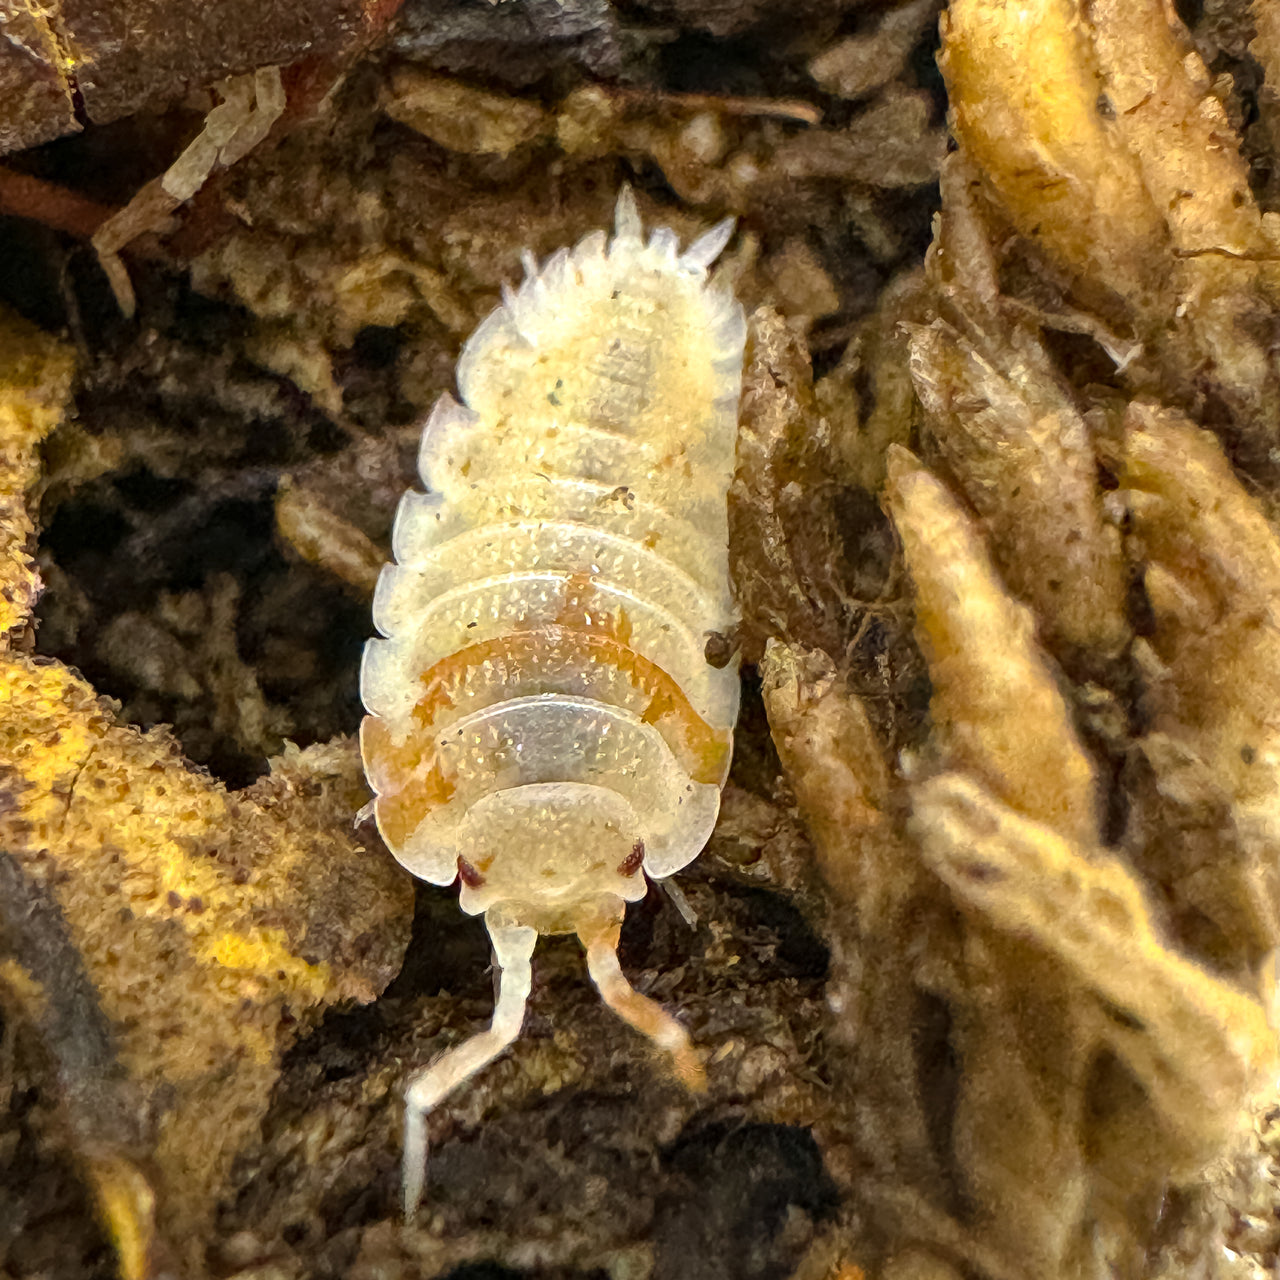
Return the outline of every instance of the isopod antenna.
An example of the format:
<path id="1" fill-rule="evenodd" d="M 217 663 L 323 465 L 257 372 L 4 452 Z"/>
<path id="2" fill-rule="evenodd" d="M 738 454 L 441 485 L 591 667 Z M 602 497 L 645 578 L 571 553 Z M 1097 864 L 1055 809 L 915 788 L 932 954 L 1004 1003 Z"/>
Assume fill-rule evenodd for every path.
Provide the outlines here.
<path id="1" fill-rule="evenodd" d="M 676 1075 L 690 1089 L 700 1091 L 705 1087 L 705 1073 L 699 1057 L 685 1028 L 657 1002 L 635 990 L 622 972 L 617 954 L 621 925 L 621 910 L 604 917 L 596 916 L 579 924 L 578 936 L 586 951 L 588 971 L 605 1005 L 626 1022 L 670 1055 Z M 618 908 L 624 908 L 624 904 L 618 899 Z"/>
<path id="2" fill-rule="evenodd" d="M 451 1091 L 495 1059 L 516 1040 L 520 1032 L 531 987 L 531 960 L 538 932 L 529 926 L 490 926 L 495 962 L 500 972 L 497 999 L 490 1027 L 450 1050 L 411 1077 L 405 1092 L 403 1175 L 403 1211 L 407 1222 L 412 1220 L 424 1193 L 428 1149 L 427 1116 Z"/>

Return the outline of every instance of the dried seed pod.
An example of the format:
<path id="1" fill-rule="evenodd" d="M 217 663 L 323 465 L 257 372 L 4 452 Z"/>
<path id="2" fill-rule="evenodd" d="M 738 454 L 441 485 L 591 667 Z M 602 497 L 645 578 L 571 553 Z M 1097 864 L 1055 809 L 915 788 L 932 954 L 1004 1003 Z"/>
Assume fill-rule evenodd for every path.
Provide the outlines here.
<path id="1" fill-rule="evenodd" d="M 974 526 L 945 487 L 906 450 L 894 445 L 890 451 L 886 502 L 903 541 L 904 556 L 915 586 L 917 631 L 929 665 L 933 689 L 931 708 L 935 749 L 947 765 L 981 778 L 1005 804 L 1084 843 L 1098 840 L 1094 769 L 1074 730 L 1068 707 L 1035 641 L 1033 616 L 1006 594 Z"/>
<path id="2" fill-rule="evenodd" d="M 1015 595 L 1033 608 L 1046 641 L 1080 665 L 1115 657 L 1130 637 L 1124 610 L 1125 578 L 1118 531 L 1103 519 L 1092 444 L 1085 422 L 1050 367 L 1044 348 L 1030 328 L 1010 327 L 998 337 L 960 333 L 943 319 L 930 325 L 910 325 L 911 371 L 934 438 L 965 496 L 981 516 L 992 541 L 994 557 Z"/>
<path id="3" fill-rule="evenodd" d="M 1159 1139 L 1177 1172 L 1185 1175 L 1215 1157 L 1244 1121 L 1243 1100 L 1274 1070 L 1277 1045 L 1260 1002 L 1165 946 L 1152 923 L 1144 894 L 1125 864 L 1096 849 L 1077 845 L 1050 827 L 1017 814 L 964 774 L 943 774 L 922 784 L 916 791 L 913 823 L 927 864 L 965 901 L 984 913 L 996 926 L 1030 939 L 1060 959 L 1069 972 L 1104 1001 L 1109 1016 L 1096 1023 L 1105 1039 L 1132 1069 L 1164 1123 Z"/>
<path id="4" fill-rule="evenodd" d="M 1135 650 L 1145 681 L 1143 704 L 1150 728 L 1139 748 L 1152 773 L 1155 791 L 1144 791 L 1137 805 L 1131 841 L 1176 904 L 1180 920 L 1193 929 L 1219 966 L 1249 981 L 1280 939 L 1280 891 L 1276 868 L 1280 837 L 1280 628 L 1280 542 L 1255 498 L 1241 484 L 1215 438 L 1175 411 L 1135 400 L 1125 415 L 1122 491 L 1132 533 L 1130 549 L 1140 564 L 1153 627 Z"/>
<path id="5" fill-rule="evenodd" d="M 400 863 L 436 885 L 462 878 L 462 909 L 485 915 L 503 976 L 493 1026 L 412 1078 L 406 1112 L 405 1207 L 411 1213 L 421 1195 L 427 1113 L 451 1089 L 499 1054 L 518 1035 L 530 981 L 529 961 L 537 933 L 576 932 L 586 948 L 589 971 L 609 1006 L 673 1054 L 679 1074 L 696 1084 L 702 1072 L 683 1027 L 624 980 L 615 953 L 625 903 L 645 894 L 644 876 L 667 877 L 697 856 L 715 825 L 739 700 L 736 662 L 708 662 L 707 635 L 732 631 L 735 619 L 728 583 L 726 492 L 732 475 L 745 327 L 742 309 L 727 291 L 705 287 L 706 270 L 728 240 L 732 224 L 724 222 L 678 255 L 675 234 L 659 228 L 645 245 L 634 199 L 623 190 L 612 243 L 600 231 L 538 266 L 527 259 L 528 280 L 466 342 L 457 371 L 462 404 L 442 396 L 424 430 L 419 466 L 428 493 L 406 493 L 392 534 L 396 563 L 383 570 L 374 602 L 374 622 L 386 638 L 368 643 L 362 673 L 362 744 L 379 830 Z"/>

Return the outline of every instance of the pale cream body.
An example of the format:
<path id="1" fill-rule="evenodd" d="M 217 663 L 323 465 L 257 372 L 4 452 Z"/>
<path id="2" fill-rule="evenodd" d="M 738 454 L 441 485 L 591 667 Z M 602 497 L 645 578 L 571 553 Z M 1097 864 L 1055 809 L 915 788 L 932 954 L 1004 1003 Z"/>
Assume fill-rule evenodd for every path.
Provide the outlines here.
<path id="1" fill-rule="evenodd" d="M 697 857 L 715 824 L 738 705 L 737 662 L 718 668 L 707 661 L 707 639 L 736 623 L 728 582 L 727 490 L 733 473 L 745 323 L 732 294 L 706 284 L 706 270 L 729 236 L 724 224 L 679 255 L 674 233 L 660 229 L 644 244 L 634 202 L 624 190 L 612 243 L 600 231 L 548 260 L 480 326 L 464 347 L 457 374 L 462 405 L 442 396 L 424 430 L 419 466 L 427 494 L 406 493 L 392 533 L 396 563 L 385 568 L 375 597 L 374 620 L 385 639 L 369 641 L 362 670 L 362 744 L 380 830 L 393 853 L 411 872 L 437 885 L 462 877 L 461 906 L 485 914 L 503 976 L 493 1027 L 434 1063 L 411 1084 L 406 1125 L 406 1208 L 420 1197 L 426 1111 L 518 1034 L 535 934 L 577 931 L 587 948 L 589 969 L 610 1006 L 676 1054 L 683 1075 L 696 1076 L 696 1060 L 678 1023 L 625 984 L 614 953 L 624 903 L 644 895 L 645 877 L 665 877 Z"/>

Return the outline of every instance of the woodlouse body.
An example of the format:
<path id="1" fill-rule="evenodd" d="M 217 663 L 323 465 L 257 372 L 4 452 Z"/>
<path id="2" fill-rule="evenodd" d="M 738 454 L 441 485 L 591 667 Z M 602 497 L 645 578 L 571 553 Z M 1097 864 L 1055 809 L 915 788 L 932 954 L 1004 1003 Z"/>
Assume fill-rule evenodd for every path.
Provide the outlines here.
<path id="1" fill-rule="evenodd" d="M 713 829 L 729 762 L 739 689 L 736 662 L 708 663 L 708 635 L 731 632 L 735 619 L 728 581 L 726 492 L 733 473 L 745 322 L 730 292 L 706 285 L 706 271 L 733 229 L 723 223 L 678 256 L 675 234 L 658 229 L 645 244 L 633 198 L 623 190 L 612 242 L 600 231 L 538 266 L 526 259 L 527 280 L 475 332 L 463 349 L 457 375 L 462 404 L 442 396 L 425 426 L 419 463 L 427 494 L 406 493 L 392 532 L 395 563 L 383 569 L 373 613 L 383 639 L 368 642 L 362 673 L 362 748 L 381 835 L 403 866 L 434 884 L 461 879 L 461 906 L 485 916 L 502 976 L 493 1026 L 435 1062 L 410 1083 L 406 1116 L 406 1210 L 418 1203 L 425 1155 L 425 1114 L 447 1091 L 502 1051 L 520 1031 L 536 934 L 576 931 L 586 948 L 589 971 L 610 1007 L 673 1053 L 680 1073 L 693 1082 L 702 1072 L 680 1024 L 625 982 L 615 955 L 625 903 L 645 895 L 645 877 L 667 877 L 697 856 Z"/>

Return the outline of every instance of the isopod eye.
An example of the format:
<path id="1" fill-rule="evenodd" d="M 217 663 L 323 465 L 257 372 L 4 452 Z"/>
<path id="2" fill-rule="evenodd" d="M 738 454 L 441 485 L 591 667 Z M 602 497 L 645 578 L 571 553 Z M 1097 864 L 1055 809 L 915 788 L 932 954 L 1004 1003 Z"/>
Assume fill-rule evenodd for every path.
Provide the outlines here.
<path id="1" fill-rule="evenodd" d="M 485 876 L 471 863 L 465 857 L 459 856 L 457 860 L 458 874 L 463 883 L 470 888 L 478 888 L 485 883 Z"/>
<path id="2" fill-rule="evenodd" d="M 728 635 L 716 631 L 706 632 L 706 640 L 704 650 L 704 657 L 707 664 L 718 670 L 727 667 L 738 650 L 738 637 L 736 632 Z"/>
<path id="3" fill-rule="evenodd" d="M 645 854 L 644 840 L 637 840 L 634 844 L 630 853 L 619 865 L 617 869 L 619 875 L 626 877 L 634 875 L 642 866 Z"/>

